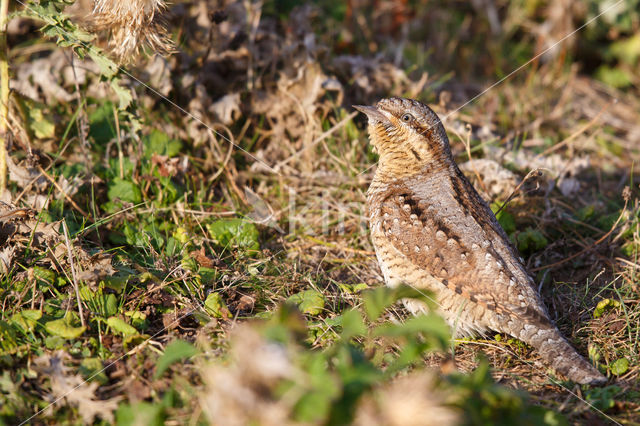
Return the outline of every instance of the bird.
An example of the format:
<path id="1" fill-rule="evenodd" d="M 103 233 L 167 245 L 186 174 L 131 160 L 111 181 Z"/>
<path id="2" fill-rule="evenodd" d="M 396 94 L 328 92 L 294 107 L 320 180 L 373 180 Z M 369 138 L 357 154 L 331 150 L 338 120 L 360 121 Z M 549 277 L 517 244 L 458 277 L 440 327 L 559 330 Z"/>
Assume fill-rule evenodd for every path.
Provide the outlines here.
<path id="1" fill-rule="evenodd" d="M 513 336 L 534 348 L 545 362 L 572 381 L 580 384 L 601 385 L 607 381 L 606 377 L 577 352 L 563 336 L 551 319 L 517 249 L 513 246 L 488 205 L 458 167 L 452 155 L 445 128 L 436 113 L 426 105 L 416 100 L 394 97 L 382 99 L 372 106 L 353 105 L 368 117 L 369 140 L 379 155 L 378 166 L 367 193 L 367 208 L 371 238 L 380 268 L 387 286 L 394 287 L 403 284 L 435 294 L 439 312 L 451 327 L 455 336 L 484 335 L 491 330 Z M 403 299 L 407 310 L 416 315 L 428 310 L 424 303 L 414 299 Z"/>

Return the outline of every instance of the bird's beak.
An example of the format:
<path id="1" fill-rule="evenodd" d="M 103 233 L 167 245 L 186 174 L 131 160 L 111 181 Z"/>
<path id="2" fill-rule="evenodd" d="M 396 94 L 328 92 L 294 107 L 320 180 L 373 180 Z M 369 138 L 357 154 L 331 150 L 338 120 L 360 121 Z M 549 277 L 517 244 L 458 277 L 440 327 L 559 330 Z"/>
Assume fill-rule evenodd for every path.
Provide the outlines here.
<path id="1" fill-rule="evenodd" d="M 377 107 L 373 106 L 353 105 L 353 108 L 367 115 L 370 124 L 378 123 L 388 123 L 389 121 L 388 119 Z"/>

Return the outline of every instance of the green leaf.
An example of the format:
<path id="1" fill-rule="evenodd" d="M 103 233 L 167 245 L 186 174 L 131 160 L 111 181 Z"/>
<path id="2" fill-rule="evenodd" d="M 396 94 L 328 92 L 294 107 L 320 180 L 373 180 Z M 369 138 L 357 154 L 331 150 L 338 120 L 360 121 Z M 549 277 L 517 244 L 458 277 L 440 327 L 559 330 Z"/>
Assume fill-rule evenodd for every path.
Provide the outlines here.
<path id="1" fill-rule="evenodd" d="M 527 227 L 525 231 L 518 234 L 517 237 L 517 242 L 518 248 L 520 252 L 534 251 L 538 251 L 544 248 L 548 245 L 548 241 L 543 235 L 540 231 L 532 229 L 531 227 Z"/>
<path id="2" fill-rule="evenodd" d="M 365 283 L 351 284 L 341 283 L 337 283 L 337 284 L 341 291 L 347 294 L 355 294 L 359 293 L 364 290 L 366 290 L 370 287 Z"/>
<path id="3" fill-rule="evenodd" d="M 597 305 L 594 311 L 593 316 L 595 318 L 599 318 L 603 315 L 605 311 L 619 307 L 621 305 L 620 302 L 612 299 L 607 298 L 600 301 Z"/>
<path id="4" fill-rule="evenodd" d="M 117 314 L 118 310 L 118 306 L 116 297 L 113 293 L 109 293 L 111 294 L 104 295 L 102 300 L 104 312 L 104 316 L 108 317 Z"/>
<path id="5" fill-rule="evenodd" d="M 108 191 L 107 195 L 111 201 L 118 199 L 136 204 L 142 202 L 142 194 L 139 188 L 135 183 L 119 178 L 113 178 L 108 185 Z"/>
<path id="6" fill-rule="evenodd" d="M 188 342 L 181 340 L 173 340 L 166 348 L 162 356 L 158 360 L 156 364 L 156 371 L 153 378 L 159 378 L 167 369 L 173 363 L 187 359 L 199 353 L 198 349 Z"/>
<path id="7" fill-rule="evenodd" d="M 111 87 L 114 91 L 118 97 L 119 102 L 118 109 L 124 110 L 132 103 L 133 97 L 130 89 L 125 87 L 121 87 L 119 80 L 115 79 L 111 81 Z"/>
<path id="8" fill-rule="evenodd" d="M 11 321 L 25 331 L 33 331 L 36 325 L 38 320 L 42 318 L 42 311 L 38 310 L 23 310 L 16 313 L 11 317 Z"/>
<path id="9" fill-rule="evenodd" d="M 629 38 L 619 40 L 611 44 L 609 48 L 612 55 L 631 66 L 635 66 L 640 58 L 640 34 L 637 33 Z"/>
<path id="10" fill-rule="evenodd" d="M 207 230 L 210 234 L 211 238 L 215 240 L 217 244 L 223 247 L 233 246 L 249 250 L 258 250 L 260 246 L 258 240 L 259 234 L 257 229 L 253 223 L 238 218 L 232 219 L 221 219 L 206 225 Z"/>
<path id="11" fill-rule="evenodd" d="M 394 288 L 382 287 L 363 292 L 364 306 L 365 311 L 369 320 L 374 321 L 391 305 L 401 299 L 406 298 L 418 299 L 426 304 L 431 308 L 435 307 L 435 301 L 430 292 L 413 288 L 405 285 L 401 285 Z"/>
<path id="12" fill-rule="evenodd" d="M 79 371 L 85 379 L 91 381 L 95 381 L 103 385 L 108 383 L 109 379 L 103 370 L 104 367 L 102 361 L 98 358 L 86 358 L 82 360 L 79 369 Z"/>
<path id="13" fill-rule="evenodd" d="M 36 138 L 41 139 L 47 139 L 55 137 L 55 123 L 53 117 L 46 113 L 47 106 L 44 104 L 22 96 L 18 94 L 16 94 L 18 102 L 25 114 L 26 124 Z"/>
<path id="14" fill-rule="evenodd" d="M 9 350 L 17 347 L 16 332 L 15 328 L 9 323 L 0 319 L 0 347 L 4 350 Z"/>
<path id="15" fill-rule="evenodd" d="M 45 329 L 49 334 L 67 339 L 73 339 L 82 335 L 86 329 L 86 327 L 77 325 L 77 321 L 74 315 L 69 313 L 64 317 L 57 320 L 49 321 L 45 323 Z"/>
<path id="16" fill-rule="evenodd" d="M 167 134 L 157 130 L 153 130 L 151 133 L 142 138 L 144 148 L 145 156 L 150 159 L 153 154 L 164 155 L 170 157 L 178 155 L 182 149 L 182 143 L 178 140 L 170 138 Z"/>
<path id="17" fill-rule="evenodd" d="M 136 329 L 141 330 L 145 330 L 148 326 L 147 319 L 147 315 L 139 311 L 126 311 L 124 315 L 131 318 L 131 323 Z"/>
<path id="18" fill-rule="evenodd" d="M 63 348 L 65 343 L 65 339 L 59 336 L 47 336 L 45 339 L 45 346 L 46 348 L 51 350 L 55 350 Z"/>
<path id="19" fill-rule="evenodd" d="M 55 281 L 56 275 L 54 271 L 37 266 L 34 266 L 33 269 L 34 277 L 39 280 L 43 281 L 50 285 L 52 285 Z"/>
<path id="20" fill-rule="evenodd" d="M 100 316 L 106 318 L 117 314 L 118 310 L 118 305 L 116 297 L 113 293 L 104 294 L 102 289 L 98 289 L 97 291 L 93 291 L 87 286 L 80 288 L 80 297 L 84 300 L 88 302 L 90 307 Z"/>
<path id="21" fill-rule="evenodd" d="M 373 333 L 374 336 L 403 337 L 413 340 L 418 333 L 423 333 L 429 347 L 446 348 L 450 338 L 450 329 L 446 322 L 440 317 L 434 314 L 420 315 L 409 319 L 403 324 L 398 324 L 386 323 L 376 328 Z"/>
<path id="22" fill-rule="evenodd" d="M 629 366 L 629 362 L 627 358 L 620 358 L 615 361 L 611 366 L 610 370 L 611 370 L 612 374 L 619 376 L 623 374 L 628 371 Z"/>
<path id="23" fill-rule="evenodd" d="M 616 395 L 621 392 L 621 388 L 617 386 L 613 385 L 600 388 L 596 387 L 585 390 L 586 401 L 593 405 L 597 408 L 601 410 L 607 410 L 611 408 L 615 405 L 615 401 Z"/>
<path id="24" fill-rule="evenodd" d="M 90 129 L 89 134 L 95 141 L 99 145 L 104 145 L 108 143 L 116 137 L 116 128 L 114 119 L 113 104 L 110 102 L 104 102 L 89 115 Z"/>
<path id="25" fill-rule="evenodd" d="M 133 327 L 120 318 L 113 316 L 107 319 L 107 324 L 114 330 L 126 336 L 133 336 L 138 334 L 138 331 Z"/>
<path id="26" fill-rule="evenodd" d="M 118 68 L 117 64 L 107 57 L 101 52 L 97 48 L 93 47 L 89 49 L 88 53 L 92 60 L 97 64 L 100 69 L 101 74 L 108 78 L 114 76 L 118 72 Z"/>
<path id="27" fill-rule="evenodd" d="M 319 292 L 313 289 L 309 289 L 295 294 L 291 296 L 286 301 L 297 306 L 303 314 L 318 315 L 323 311 L 325 304 L 324 296 Z"/>
<path id="28" fill-rule="evenodd" d="M 624 88 L 632 84 L 633 78 L 627 71 L 618 67 L 613 68 L 607 65 L 602 65 L 596 70 L 595 74 L 596 78 L 606 84 L 615 88 Z"/>
<path id="29" fill-rule="evenodd" d="M 122 292 L 132 275 L 126 275 L 122 276 L 116 275 L 114 276 L 105 277 L 101 282 L 101 286 L 104 282 L 104 286 L 118 293 Z"/>
<path id="30" fill-rule="evenodd" d="M 212 284 L 219 279 L 221 274 L 219 270 L 211 268 L 203 267 L 198 268 L 198 273 L 201 277 L 203 284 Z"/>
<path id="31" fill-rule="evenodd" d="M 116 413 L 116 424 L 119 426 L 134 426 L 138 425 L 157 426 L 163 426 L 165 417 L 163 405 L 144 402 L 133 404 L 120 404 Z"/>
<path id="32" fill-rule="evenodd" d="M 228 317 L 229 311 L 227 307 L 220 294 L 215 292 L 211 292 L 207 297 L 204 304 L 206 312 L 213 317 L 218 318 Z"/>
<path id="33" fill-rule="evenodd" d="M 496 215 L 497 220 L 507 234 L 510 234 L 516 231 L 516 227 L 515 222 L 513 215 L 507 212 L 504 207 L 501 211 L 500 209 L 502 205 L 498 203 L 492 203 L 490 207 L 494 214 L 499 211 Z"/>
<path id="34" fill-rule="evenodd" d="M 338 318 L 340 319 L 339 324 L 341 325 L 342 329 L 341 337 L 346 340 L 354 336 L 361 336 L 366 334 L 367 330 L 366 326 L 361 315 L 358 311 L 354 309 L 350 309 L 344 313 Z"/>

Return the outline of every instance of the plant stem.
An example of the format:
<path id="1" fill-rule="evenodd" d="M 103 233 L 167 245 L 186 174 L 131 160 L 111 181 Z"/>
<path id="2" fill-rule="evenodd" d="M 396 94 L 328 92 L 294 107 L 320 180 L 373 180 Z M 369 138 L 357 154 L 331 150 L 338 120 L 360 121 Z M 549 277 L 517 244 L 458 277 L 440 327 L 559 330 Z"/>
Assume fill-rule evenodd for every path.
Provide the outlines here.
<path id="1" fill-rule="evenodd" d="M 7 44 L 7 33 L 6 35 L 8 20 L 8 0 L 0 0 L 0 195 L 2 195 L 6 187 L 7 171 L 7 164 L 6 139 L 8 118 L 9 82 L 9 76 Z"/>

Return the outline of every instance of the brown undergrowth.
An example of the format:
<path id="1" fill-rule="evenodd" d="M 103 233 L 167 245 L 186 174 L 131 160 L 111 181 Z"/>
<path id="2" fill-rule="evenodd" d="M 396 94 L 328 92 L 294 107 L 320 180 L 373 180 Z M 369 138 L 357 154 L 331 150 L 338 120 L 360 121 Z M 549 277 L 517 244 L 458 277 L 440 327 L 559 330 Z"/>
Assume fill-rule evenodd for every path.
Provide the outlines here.
<path id="1" fill-rule="evenodd" d="M 638 422 L 640 306 L 638 302 L 639 192 L 635 169 L 640 158 L 640 109 L 636 86 L 617 89 L 596 80 L 579 55 L 582 37 L 547 54 L 466 106 L 468 100 L 538 52 L 587 15 L 589 1 L 563 18 L 554 8 L 526 12 L 494 2 L 481 17 L 471 7 L 435 4 L 429 17 L 405 2 L 385 1 L 379 10 L 364 2 L 349 2 L 346 10 L 310 5 L 280 9 L 274 3 L 193 1 L 172 4 L 164 17 L 178 51 L 169 56 L 135 57 L 121 84 L 131 89 L 136 101 L 122 110 L 110 86 L 101 83 L 100 65 L 42 40 L 31 20 L 15 19 L 10 35 L 14 97 L 9 109 L 11 190 L 4 194 L 0 214 L 2 331 L 0 388 L 6 409 L 0 412 L 10 423 L 37 414 L 37 421 L 132 421 L 139 415 L 181 423 L 221 422 L 219 416 L 267 424 L 339 422 L 338 375 L 319 376 L 336 387 L 319 392 L 312 361 L 340 364 L 337 350 L 343 337 L 383 372 L 412 339 L 389 342 L 388 336 L 356 333 L 346 337 L 345 312 L 367 310 L 365 291 L 382 285 L 382 277 L 368 238 L 364 199 L 377 160 L 367 143 L 364 120 L 356 116 L 349 105 L 371 103 L 384 96 L 402 95 L 427 101 L 442 118 L 458 163 L 498 214 L 500 222 L 522 254 L 554 319 L 575 347 L 612 379 L 604 389 L 575 388 L 552 374 L 529 347 L 505 335 L 457 341 L 435 353 L 426 350 L 396 376 L 378 379 L 351 408 L 351 422 L 407 425 L 407 410 L 398 410 L 401 395 L 418 386 L 414 404 L 432 408 L 434 423 L 473 422 L 474 407 L 459 400 L 479 401 L 484 390 L 504 404 L 489 414 L 529 404 L 481 378 L 488 359 L 495 382 L 530 393 L 532 403 L 561 413 L 573 423 Z M 300 396 L 311 389 L 337 407 L 321 421 L 306 412 Z M 411 322 L 399 305 L 392 305 L 379 317 L 366 317 L 368 329 Z M 463 23 L 452 33 L 425 30 L 424 21 L 436 27 L 457 15 Z M 453 371 L 477 372 L 475 385 L 456 377 Z M 479 40 L 491 33 L 485 56 L 479 54 Z M 74 399 L 65 393 L 88 378 Z M 555 29 L 540 36 L 541 19 Z M 284 301 L 302 313 L 282 313 Z M 508 41 L 521 28 L 529 28 L 512 44 Z M 497 60 L 510 47 L 518 54 Z M 265 364 L 251 362 L 254 350 Z M 469 77 L 469 63 L 478 71 Z"/>

